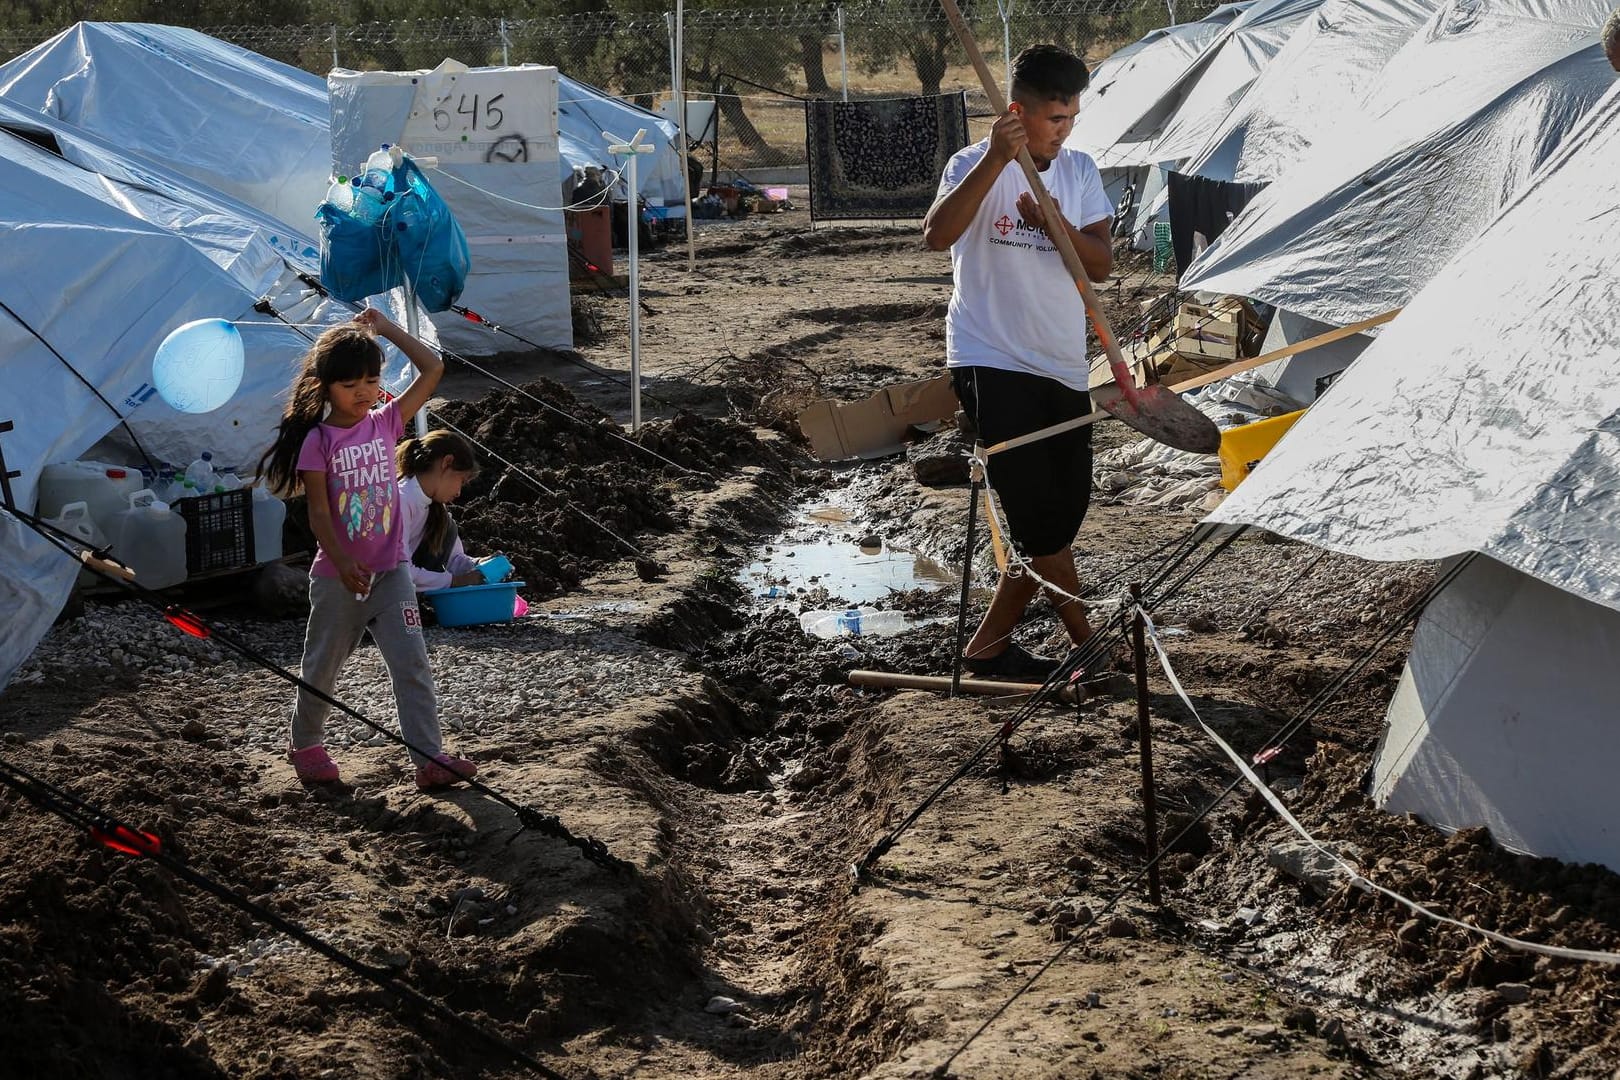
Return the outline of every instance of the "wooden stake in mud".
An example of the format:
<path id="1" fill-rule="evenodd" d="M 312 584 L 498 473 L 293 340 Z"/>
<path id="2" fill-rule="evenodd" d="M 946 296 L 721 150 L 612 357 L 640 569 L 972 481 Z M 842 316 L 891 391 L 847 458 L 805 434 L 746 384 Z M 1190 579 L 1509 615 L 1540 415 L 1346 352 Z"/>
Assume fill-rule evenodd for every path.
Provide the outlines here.
<path id="1" fill-rule="evenodd" d="M 971 491 L 969 500 L 957 629 L 956 634 L 950 697 L 954 698 L 960 695 L 966 633 L 966 626 L 973 558 L 977 506 L 984 477 L 984 464 L 976 455 L 970 466 Z"/>
<path id="2" fill-rule="evenodd" d="M 1149 711 L 1144 624 L 1139 605 L 1142 601 L 1142 590 L 1140 584 L 1131 584 L 1130 591 L 1133 601 L 1133 644 L 1138 722 L 1138 731 L 1146 836 L 1146 854 L 1149 861 L 1148 874 L 1150 900 L 1156 905 L 1162 903 L 1158 865 L 1158 836 L 1156 816 L 1156 798 L 1152 767 L 1152 738 Z"/>

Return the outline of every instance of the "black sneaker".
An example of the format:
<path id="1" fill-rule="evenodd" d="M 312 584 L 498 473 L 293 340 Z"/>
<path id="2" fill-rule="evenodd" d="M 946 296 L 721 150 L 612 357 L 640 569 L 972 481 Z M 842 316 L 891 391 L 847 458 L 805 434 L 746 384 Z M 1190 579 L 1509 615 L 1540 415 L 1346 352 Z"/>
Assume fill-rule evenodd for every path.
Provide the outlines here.
<path id="1" fill-rule="evenodd" d="M 1002 652 L 992 657 L 963 658 L 963 669 L 982 678 L 1046 681 L 1060 666 L 1060 660 L 1033 654 L 1018 644 L 1011 644 Z"/>

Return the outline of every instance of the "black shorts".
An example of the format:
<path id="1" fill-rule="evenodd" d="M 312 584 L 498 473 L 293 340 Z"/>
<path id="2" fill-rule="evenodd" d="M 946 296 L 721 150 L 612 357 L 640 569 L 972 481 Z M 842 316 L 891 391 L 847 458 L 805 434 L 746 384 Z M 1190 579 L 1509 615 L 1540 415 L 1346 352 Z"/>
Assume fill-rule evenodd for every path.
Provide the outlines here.
<path id="1" fill-rule="evenodd" d="M 1016 547 L 1027 557 L 1041 557 L 1067 550 L 1073 543 L 1088 508 L 1092 482 L 1091 424 L 989 457 L 987 480 L 994 490 Z M 954 386 L 964 410 L 977 426 L 980 444 L 987 446 L 1091 413 L 1090 395 L 1043 376 L 986 367 L 953 367 Z"/>

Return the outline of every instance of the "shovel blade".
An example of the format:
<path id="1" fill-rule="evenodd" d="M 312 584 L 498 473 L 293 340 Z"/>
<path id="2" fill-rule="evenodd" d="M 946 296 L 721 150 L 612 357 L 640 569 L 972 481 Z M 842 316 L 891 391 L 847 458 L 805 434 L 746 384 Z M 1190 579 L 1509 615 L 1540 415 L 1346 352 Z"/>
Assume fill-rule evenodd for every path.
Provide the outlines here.
<path id="1" fill-rule="evenodd" d="M 1211 419 L 1163 385 L 1154 384 L 1135 390 L 1131 400 L 1116 384 L 1111 383 L 1091 389 L 1091 398 L 1094 406 L 1106 411 L 1130 427 L 1153 440 L 1183 451 L 1202 454 L 1218 453 L 1221 438 L 1219 429 Z"/>

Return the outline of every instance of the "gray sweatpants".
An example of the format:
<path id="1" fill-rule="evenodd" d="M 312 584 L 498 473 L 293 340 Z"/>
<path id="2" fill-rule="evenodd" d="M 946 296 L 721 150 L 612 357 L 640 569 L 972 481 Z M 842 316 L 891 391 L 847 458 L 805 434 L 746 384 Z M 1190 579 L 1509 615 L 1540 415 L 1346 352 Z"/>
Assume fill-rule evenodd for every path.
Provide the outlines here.
<path id="1" fill-rule="evenodd" d="M 338 578 L 311 577 L 309 594 L 311 605 L 300 674 L 304 681 L 331 696 L 342 667 L 369 629 L 389 671 L 403 739 L 432 756 L 442 750 L 442 738 L 437 716 L 435 690 L 415 592 L 407 567 L 403 565 L 376 578 L 366 600 L 357 600 Z M 301 749 L 322 743 L 330 706 L 300 687 L 291 729 L 291 747 Z M 428 758 L 412 750 L 411 761 L 421 766 Z"/>

